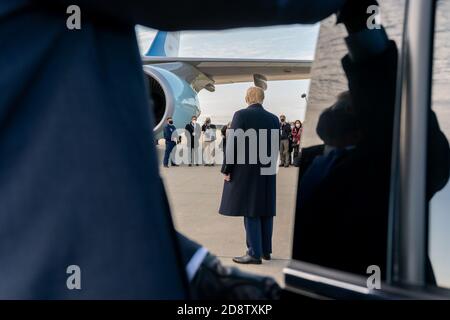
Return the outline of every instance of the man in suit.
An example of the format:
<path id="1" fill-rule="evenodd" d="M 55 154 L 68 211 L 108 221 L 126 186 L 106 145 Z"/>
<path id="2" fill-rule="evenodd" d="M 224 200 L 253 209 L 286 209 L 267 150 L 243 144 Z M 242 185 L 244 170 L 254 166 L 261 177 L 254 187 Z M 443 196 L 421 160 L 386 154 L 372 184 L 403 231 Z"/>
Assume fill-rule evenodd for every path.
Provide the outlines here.
<path id="1" fill-rule="evenodd" d="M 165 152 L 163 162 L 164 167 L 168 168 L 169 166 L 169 160 L 171 156 L 172 151 L 176 145 L 177 144 L 178 136 L 176 133 L 176 127 L 174 126 L 172 117 L 168 117 L 166 125 L 164 127 L 163 132 L 165 140 Z M 170 161 L 172 166 L 177 166 L 172 160 Z"/>
<path id="2" fill-rule="evenodd" d="M 273 218 L 276 213 L 276 170 L 270 174 L 262 174 L 262 169 L 268 166 L 268 164 L 262 164 L 259 157 L 259 153 L 255 146 L 259 149 L 262 143 L 266 144 L 266 149 L 270 154 L 273 163 L 269 164 L 275 166 L 278 153 L 279 137 L 278 138 L 279 124 L 278 117 L 264 109 L 262 105 L 264 98 L 264 91 L 257 87 L 252 87 L 247 90 L 246 101 L 249 107 L 237 111 L 234 115 L 227 139 L 226 162 L 221 171 L 224 175 L 224 186 L 219 213 L 228 216 L 243 216 L 247 242 L 247 253 L 243 256 L 234 258 L 233 262 L 245 264 L 261 264 L 261 259 L 270 260 L 272 251 L 272 242 Z M 235 148 L 238 144 L 238 139 L 242 137 L 241 132 L 245 134 L 255 132 L 254 140 L 245 138 L 245 144 L 243 149 Z M 257 152 L 257 161 L 251 161 L 252 152 Z M 260 133 L 267 132 L 266 138 Z M 246 160 L 239 162 L 238 158 Z M 276 132 L 275 139 L 272 132 Z M 274 145 L 276 153 L 272 150 Z"/>
<path id="3" fill-rule="evenodd" d="M 187 135 L 189 150 L 189 166 L 195 165 L 198 166 L 200 161 L 199 152 L 199 145 L 201 132 L 201 128 L 199 124 L 197 122 L 197 118 L 196 116 L 192 116 L 191 120 L 187 125 L 186 123 L 185 130 L 187 131 Z"/>
<path id="4" fill-rule="evenodd" d="M 291 159 L 290 158 L 290 146 L 291 130 L 291 126 L 286 120 L 286 116 L 281 114 L 280 118 L 280 122 L 279 126 L 280 130 L 280 167 L 289 167 Z"/>

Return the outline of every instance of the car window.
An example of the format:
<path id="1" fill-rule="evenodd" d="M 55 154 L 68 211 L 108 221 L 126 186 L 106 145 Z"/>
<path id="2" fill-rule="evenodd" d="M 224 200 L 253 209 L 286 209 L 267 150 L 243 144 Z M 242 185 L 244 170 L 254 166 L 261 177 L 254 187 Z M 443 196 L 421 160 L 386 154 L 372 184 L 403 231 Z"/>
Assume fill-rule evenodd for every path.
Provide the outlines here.
<path id="1" fill-rule="evenodd" d="M 383 279 L 386 274 L 386 265 L 391 154 L 395 99 L 397 61 L 403 27 L 404 1 L 382 1 L 381 6 L 381 22 L 392 41 L 383 52 L 360 63 L 353 63 L 348 59 L 340 60 L 348 51 L 344 41 L 347 34 L 343 28 L 336 27 L 334 17 L 322 22 L 313 66 L 310 92 L 305 124 L 305 135 L 300 164 L 293 251 L 293 258 L 331 268 L 366 276 L 375 267 L 379 268 Z"/>
<path id="2" fill-rule="evenodd" d="M 437 164 L 429 159 L 429 166 L 434 166 L 435 170 L 431 174 L 429 171 L 428 184 L 428 190 L 433 189 L 437 191 L 432 197 L 429 203 L 429 254 L 434 275 L 438 286 L 443 287 L 450 288 L 450 183 L 445 179 L 439 179 L 439 175 L 445 175 L 446 171 L 448 176 L 448 152 L 446 157 L 440 157 L 441 161 Z M 446 137 L 435 136 L 435 134 L 429 133 L 431 139 L 428 144 L 431 153 L 435 149 L 437 144 L 447 143 L 450 138 L 450 16 L 450 0 L 437 0 L 435 28 L 432 85 L 432 102 L 431 106 L 432 110 L 435 114 L 441 130 Z M 436 171 L 434 176 L 431 175 Z"/>

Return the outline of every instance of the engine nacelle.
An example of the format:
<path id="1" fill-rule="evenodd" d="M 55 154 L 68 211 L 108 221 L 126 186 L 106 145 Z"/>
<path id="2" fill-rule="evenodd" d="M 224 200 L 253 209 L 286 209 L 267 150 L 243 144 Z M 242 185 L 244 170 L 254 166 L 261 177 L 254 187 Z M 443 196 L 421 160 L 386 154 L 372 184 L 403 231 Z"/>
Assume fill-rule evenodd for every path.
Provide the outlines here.
<path id="1" fill-rule="evenodd" d="M 175 74 L 165 69 L 155 66 L 146 65 L 143 68 L 149 88 L 149 99 L 152 100 L 153 112 L 155 124 L 154 131 L 155 138 L 158 139 L 162 137 L 162 130 L 166 121 L 167 117 L 172 117 L 175 125 L 177 129 L 182 128 L 188 123 L 193 115 L 199 116 L 200 112 L 198 96 L 196 92 L 189 83 Z"/>

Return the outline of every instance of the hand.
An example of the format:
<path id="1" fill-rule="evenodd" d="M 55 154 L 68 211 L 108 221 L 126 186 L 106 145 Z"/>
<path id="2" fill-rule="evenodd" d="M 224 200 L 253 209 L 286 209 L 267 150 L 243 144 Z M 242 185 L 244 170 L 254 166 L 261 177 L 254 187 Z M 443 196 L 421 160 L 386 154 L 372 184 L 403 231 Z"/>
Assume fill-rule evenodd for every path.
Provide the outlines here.
<path id="1" fill-rule="evenodd" d="M 212 254 L 208 254 L 201 264 L 190 284 L 192 291 L 193 299 L 208 300 L 215 299 L 226 300 L 276 300 L 280 299 L 281 291 L 280 287 L 273 278 L 243 272 L 236 268 L 223 266 L 218 258 Z"/>
<path id="2" fill-rule="evenodd" d="M 231 180 L 231 175 L 229 174 L 224 174 L 224 180 L 228 182 L 232 181 Z"/>

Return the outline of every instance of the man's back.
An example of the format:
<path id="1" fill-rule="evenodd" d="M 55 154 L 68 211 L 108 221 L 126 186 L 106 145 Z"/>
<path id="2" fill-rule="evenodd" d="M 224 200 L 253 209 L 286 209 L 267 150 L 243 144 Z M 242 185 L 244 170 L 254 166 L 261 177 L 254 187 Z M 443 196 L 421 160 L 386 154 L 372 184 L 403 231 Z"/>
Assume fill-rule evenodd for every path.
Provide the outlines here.
<path id="1" fill-rule="evenodd" d="M 238 111 L 234 115 L 230 130 L 227 130 L 228 139 L 226 160 L 230 158 L 230 152 L 234 148 L 234 161 L 227 160 L 221 171 L 226 174 L 231 174 L 231 182 L 225 182 L 221 205 L 219 210 L 220 214 L 235 216 L 274 216 L 276 212 L 275 204 L 276 200 L 276 175 L 278 148 L 279 141 L 277 135 L 272 136 L 270 131 L 274 130 L 278 134 L 278 118 L 266 110 L 259 104 L 254 104 Z M 263 144 L 266 150 L 261 152 L 271 160 L 268 164 L 261 161 L 260 149 Z M 239 148 L 239 140 L 244 141 L 244 149 Z M 240 152 L 244 152 L 245 157 L 241 156 Z M 272 152 L 272 146 L 277 149 Z M 246 137 L 240 134 L 239 129 Z M 233 138 L 234 142 L 229 141 Z"/>
<path id="2" fill-rule="evenodd" d="M 274 129 L 278 129 L 278 120 L 277 116 L 271 113 L 264 108 L 260 105 L 252 105 L 244 109 L 239 110 L 237 113 L 242 120 L 244 128 L 242 129 L 256 129 L 254 130 L 265 129 L 269 130 Z"/>
<path id="3" fill-rule="evenodd" d="M 242 129 L 246 135 L 250 135 L 250 131 L 252 131 L 256 134 L 255 139 L 252 144 L 251 139 L 245 139 L 245 152 L 246 160 L 244 164 L 236 164 L 239 165 L 254 165 L 249 160 L 250 154 L 253 150 L 252 147 L 254 147 L 256 153 L 255 155 L 258 161 L 257 166 L 261 166 L 259 155 L 259 151 L 261 144 L 265 144 L 267 152 L 265 153 L 269 156 L 271 155 L 272 145 L 278 147 L 279 140 L 274 141 L 271 136 L 272 130 L 279 130 L 279 124 L 277 116 L 276 116 L 268 111 L 260 104 L 253 104 L 244 109 L 237 111 L 234 116 L 230 127 L 238 134 L 237 130 Z M 261 141 L 264 137 L 266 137 L 266 141 Z"/>

